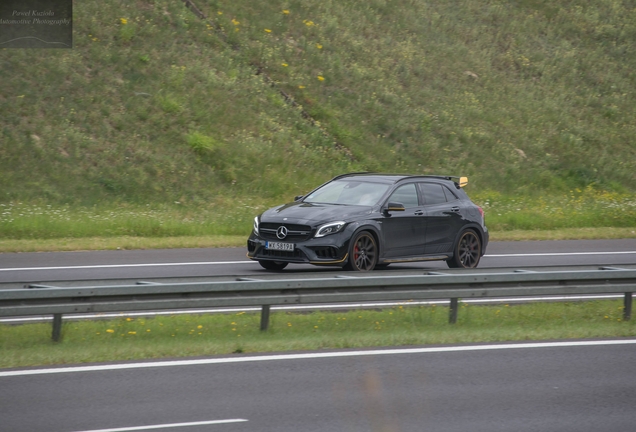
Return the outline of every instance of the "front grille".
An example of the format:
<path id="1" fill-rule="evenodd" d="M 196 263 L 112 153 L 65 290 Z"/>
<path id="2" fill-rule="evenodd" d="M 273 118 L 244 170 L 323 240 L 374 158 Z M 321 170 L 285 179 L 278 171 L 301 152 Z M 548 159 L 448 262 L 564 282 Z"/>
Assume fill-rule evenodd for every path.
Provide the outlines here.
<path id="1" fill-rule="evenodd" d="M 261 238 L 268 240 L 292 242 L 306 241 L 311 238 L 312 232 L 312 228 L 306 225 L 292 224 L 266 223 L 261 223 L 259 227 L 259 233 Z M 282 225 L 289 231 L 285 238 L 281 239 L 277 237 L 277 231 Z"/>

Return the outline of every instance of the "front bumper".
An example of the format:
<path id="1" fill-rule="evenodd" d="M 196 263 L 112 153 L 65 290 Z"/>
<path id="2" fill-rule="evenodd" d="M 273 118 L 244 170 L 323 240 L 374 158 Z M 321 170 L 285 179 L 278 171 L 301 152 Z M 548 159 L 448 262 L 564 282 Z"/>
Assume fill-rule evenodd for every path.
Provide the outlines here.
<path id="1" fill-rule="evenodd" d="M 294 251 L 284 251 L 267 249 L 266 245 L 268 241 L 252 233 L 247 241 L 247 257 L 254 260 L 261 261 L 260 260 L 292 263 L 322 265 L 345 265 L 348 255 L 348 249 L 350 237 L 343 232 L 319 238 L 313 238 L 300 242 L 294 243 Z"/>

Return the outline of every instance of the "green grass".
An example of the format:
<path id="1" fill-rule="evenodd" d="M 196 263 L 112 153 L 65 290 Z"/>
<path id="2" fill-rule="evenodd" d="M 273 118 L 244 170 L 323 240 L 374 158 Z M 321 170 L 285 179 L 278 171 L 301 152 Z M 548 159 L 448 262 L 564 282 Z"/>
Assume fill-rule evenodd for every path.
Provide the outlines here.
<path id="1" fill-rule="evenodd" d="M 68 250 L 243 246 L 252 226 L 253 217 L 278 201 L 244 197 L 218 204 L 200 204 L 144 205 L 120 204 L 114 207 L 105 205 L 88 207 L 74 205 L 54 206 L 13 202 L 0 204 L 0 252 L 17 252 Z M 567 194 L 549 197 L 511 197 L 494 191 L 476 192 L 472 199 L 484 208 L 492 240 L 551 240 L 606 238 L 636 238 L 636 200 L 631 195 L 612 192 L 602 192 L 589 187 L 584 189 L 574 189 Z M 301 195 L 306 190 L 297 190 Z"/>
<path id="2" fill-rule="evenodd" d="M 61 206 L 118 211 L 123 207 L 217 209 L 216 213 L 234 212 L 237 202 L 249 199 L 267 203 L 287 199 L 342 172 L 360 170 L 394 172 L 458 174 L 470 176 L 472 193 L 551 202 L 577 189 L 620 195 L 633 202 L 632 185 L 636 179 L 636 150 L 631 143 L 636 131 L 635 67 L 636 10 L 627 3 L 611 1 L 479 0 L 474 2 L 313 0 L 276 3 L 244 0 L 194 0 L 209 20 L 200 20 L 178 0 L 84 1 L 74 7 L 74 49 L 66 50 L 0 49 L 0 203 Z M 524 221 L 490 218 L 508 229 L 536 229 L 550 223 L 526 215 Z M 137 229 L 181 236 L 183 229 L 149 226 Z M 612 220 L 613 226 L 634 226 L 633 214 Z M 0 227 L 0 236 L 13 238 L 22 228 Z M 556 224 L 565 225 L 571 209 L 563 207 L 564 216 Z M 284 91 L 297 105 L 288 104 L 279 92 Z M 598 220 L 591 220 L 584 226 L 600 226 Z M 59 228 L 53 223 L 46 235 Z"/>
<path id="3" fill-rule="evenodd" d="M 623 229 L 628 237 L 636 223 L 636 198 L 630 187 L 636 178 L 634 147 L 630 143 L 636 129 L 633 89 L 635 10 L 608 0 L 594 3 L 571 1 L 556 4 L 540 1 L 511 3 L 486 0 L 475 2 L 360 2 L 334 0 L 284 3 L 207 0 L 194 2 L 209 18 L 201 21 L 179 1 L 160 0 L 133 2 L 84 2 L 75 6 L 74 50 L 1 50 L 0 89 L 0 243 L 11 242 L 6 250 L 31 250 L 39 239 L 47 251 L 52 243 L 93 248 L 108 247 L 124 238 L 125 247 L 163 247 L 175 236 L 175 245 L 203 243 L 193 239 L 247 236 L 253 216 L 268 206 L 292 199 L 339 173 L 356 170 L 421 173 L 458 173 L 470 176 L 469 195 L 485 208 L 492 235 L 502 238 L 524 232 L 539 238 L 579 237 L 593 227 L 601 238 L 606 228 Z M 297 105 L 291 105 L 280 95 L 283 90 Z"/>
<path id="4" fill-rule="evenodd" d="M 51 342 L 51 324 L 0 325 L 0 368 L 146 359 L 307 350 L 361 348 L 371 347 L 537 340 L 636 337 L 636 321 L 622 321 L 622 301 L 591 301 L 570 303 L 480 306 L 460 304 L 457 324 L 448 325 L 448 308 L 443 306 L 398 306 L 380 311 L 356 310 L 346 312 L 276 313 L 271 314 L 269 331 L 259 331 L 260 315 L 251 313 L 159 316 L 155 318 L 122 318 L 114 320 L 68 321 L 64 323 L 61 343 Z"/>

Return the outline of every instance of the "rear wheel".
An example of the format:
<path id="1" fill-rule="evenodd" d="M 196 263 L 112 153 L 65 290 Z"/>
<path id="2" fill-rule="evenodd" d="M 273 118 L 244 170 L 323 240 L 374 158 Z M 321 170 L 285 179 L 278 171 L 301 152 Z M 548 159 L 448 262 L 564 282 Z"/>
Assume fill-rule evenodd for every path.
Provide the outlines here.
<path id="1" fill-rule="evenodd" d="M 276 271 L 280 271 L 287 267 L 288 263 L 284 262 L 268 261 L 258 261 L 259 263 L 264 269 Z"/>
<path id="2" fill-rule="evenodd" d="M 378 260 L 378 250 L 376 241 L 372 234 L 366 231 L 362 231 L 354 236 L 353 240 L 351 243 L 349 254 L 349 261 L 346 268 L 357 271 L 370 271 L 374 269 Z"/>
<path id="3" fill-rule="evenodd" d="M 446 261 L 449 268 L 475 268 L 479 263 L 481 255 L 481 242 L 478 235 L 473 230 L 468 230 L 462 233 L 455 247 L 453 258 Z"/>

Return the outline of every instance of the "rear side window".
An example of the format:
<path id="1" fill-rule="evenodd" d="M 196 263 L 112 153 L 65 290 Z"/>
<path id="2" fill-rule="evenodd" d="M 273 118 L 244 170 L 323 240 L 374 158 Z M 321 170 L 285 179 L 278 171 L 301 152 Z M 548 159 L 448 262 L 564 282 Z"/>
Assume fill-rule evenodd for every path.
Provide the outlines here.
<path id="1" fill-rule="evenodd" d="M 459 199 L 452 190 L 446 187 L 443 187 L 443 189 L 445 193 L 447 201 L 453 201 Z"/>
<path id="2" fill-rule="evenodd" d="M 420 186 L 424 200 L 424 205 L 431 205 L 443 203 L 447 202 L 446 194 L 442 185 L 431 183 L 421 183 Z"/>

